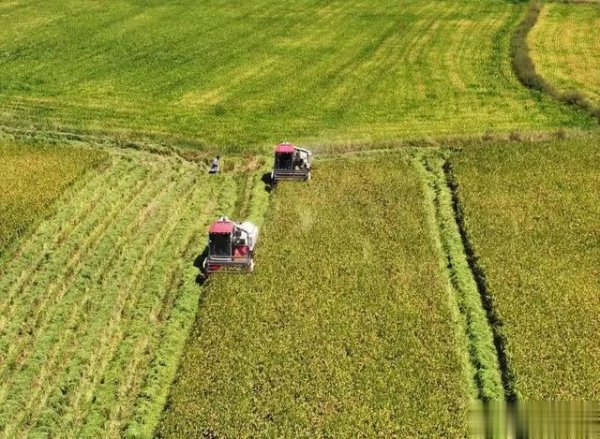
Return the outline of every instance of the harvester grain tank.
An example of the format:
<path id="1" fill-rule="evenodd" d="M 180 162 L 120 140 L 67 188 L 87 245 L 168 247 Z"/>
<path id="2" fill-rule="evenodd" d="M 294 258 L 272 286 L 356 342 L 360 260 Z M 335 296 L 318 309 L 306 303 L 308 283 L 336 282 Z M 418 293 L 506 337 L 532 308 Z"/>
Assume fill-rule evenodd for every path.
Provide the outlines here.
<path id="1" fill-rule="evenodd" d="M 258 237 L 258 227 L 250 222 L 245 222 L 238 224 L 225 217 L 221 217 L 217 221 L 213 222 L 209 229 L 209 235 L 208 254 L 204 261 L 203 267 L 206 273 L 211 273 L 219 271 L 229 271 L 252 272 L 254 269 L 254 250 Z"/>
<path id="2" fill-rule="evenodd" d="M 311 179 L 311 172 L 312 152 L 304 148 L 301 148 L 287 142 L 278 145 L 275 149 L 274 156 L 274 167 L 271 175 L 271 179 L 274 185 L 279 181 L 286 180 L 295 180 L 306 181 Z"/>

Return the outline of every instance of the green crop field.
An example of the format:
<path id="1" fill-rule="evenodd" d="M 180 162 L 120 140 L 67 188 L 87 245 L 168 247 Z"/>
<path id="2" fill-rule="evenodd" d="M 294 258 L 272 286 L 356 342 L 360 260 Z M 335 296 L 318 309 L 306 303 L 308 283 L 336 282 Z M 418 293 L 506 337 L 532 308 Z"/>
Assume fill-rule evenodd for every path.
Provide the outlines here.
<path id="1" fill-rule="evenodd" d="M 510 34 L 524 13 L 525 4 L 491 0 L 426 2 L 419 0 L 361 2 L 306 0 L 282 3 L 271 0 L 198 2 L 193 0 L 138 2 L 116 0 L 104 5 L 92 0 L 49 0 L 42 2 L 16 0 L 0 5 L 0 123 L 7 125 L 32 125 L 50 130 L 73 130 L 116 131 L 123 135 L 187 139 L 192 143 L 247 151 L 285 139 L 323 144 L 371 143 L 411 137 L 417 138 L 590 126 L 594 121 L 521 86 L 510 69 L 509 50 Z"/>
<path id="2" fill-rule="evenodd" d="M 530 35 L 529 41 L 533 58 L 539 73 L 561 90 L 571 92 L 576 91 L 582 94 L 597 106 L 600 106 L 600 52 L 598 44 L 600 40 L 600 3 L 592 4 L 568 4 L 548 3 L 543 7 L 538 24 L 534 28 Z"/>
<path id="3" fill-rule="evenodd" d="M 0 434 L 5 436 L 115 437 L 122 434 L 149 436 L 157 422 L 185 340 L 194 317 L 200 291 L 196 283 L 197 269 L 191 264 L 203 247 L 205 227 L 214 216 L 232 210 L 236 197 L 236 185 L 232 178 L 224 176 L 209 179 L 201 167 L 175 159 L 142 153 L 113 152 L 104 165 L 93 170 L 60 198 L 56 214 L 41 224 L 0 269 Z"/>
<path id="4" fill-rule="evenodd" d="M 210 281 L 158 434 L 165 437 L 300 436 L 354 436 L 358 434 L 406 437 L 419 435 L 465 435 L 468 423 L 468 395 L 462 363 L 461 342 L 456 340 L 446 283 L 435 242 L 430 233 L 422 180 L 406 159 L 391 155 L 376 159 L 321 162 L 317 176 L 306 186 L 287 184 L 277 188 L 257 256 L 258 265 L 256 275 L 246 278 L 214 276 Z"/>
<path id="5" fill-rule="evenodd" d="M 467 225 L 503 326 L 509 362 L 514 372 L 516 390 L 521 397 L 531 400 L 581 400 L 596 401 L 600 399 L 600 345 L 597 340 L 600 329 L 600 175 L 600 146 L 598 138 L 589 140 L 569 141 L 535 144 L 504 144 L 466 151 L 456 156 L 456 173 L 463 202 Z"/>
<path id="6" fill-rule="evenodd" d="M 46 215 L 53 201 L 88 168 L 97 164 L 104 158 L 104 154 L 97 151 L 67 148 L 31 146 L 0 141 L 0 262 L 3 258 L 7 247 L 20 237 L 24 236 L 34 224 Z"/>
<path id="7" fill-rule="evenodd" d="M 466 437 L 502 437 L 527 424 L 526 406 L 505 401 L 600 401 L 600 126 L 600 4 L 591 1 L 530 3 L 514 0 L 291 1 L 95 0 L 9 0 L 0 5 L 0 437 Z M 248 276 L 201 275 L 198 267 L 209 224 L 221 214 L 260 225 L 255 272 Z M 316 152 L 312 181 L 268 186 L 271 146 L 286 139 Z M 206 163 L 217 152 L 223 156 L 220 175 L 208 176 Z"/>

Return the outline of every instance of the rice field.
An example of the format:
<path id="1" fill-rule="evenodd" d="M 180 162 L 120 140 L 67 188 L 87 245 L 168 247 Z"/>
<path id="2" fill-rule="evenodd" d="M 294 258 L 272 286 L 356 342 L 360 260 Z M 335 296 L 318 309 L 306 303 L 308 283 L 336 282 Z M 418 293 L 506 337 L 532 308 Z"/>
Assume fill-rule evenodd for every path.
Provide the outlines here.
<path id="1" fill-rule="evenodd" d="M 562 400 L 595 401 L 600 400 L 600 345 L 597 340 L 600 329 L 600 150 L 597 138 L 534 144 L 520 143 L 496 145 L 465 151 L 455 157 L 455 171 L 469 232 L 502 325 L 500 329 L 506 340 L 507 357 L 515 377 L 515 388 L 519 398 L 536 401 Z"/>
<path id="2" fill-rule="evenodd" d="M 321 161 L 312 181 L 306 184 L 282 184 L 275 190 L 257 254 L 257 269 L 252 277 L 216 276 L 210 278 L 157 434 L 161 437 L 302 437 L 376 435 L 387 437 L 441 436 L 458 437 L 467 435 L 470 394 L 463 364 L 464 346 L 457 336 L 448 283 L 435 239 L 431 235 L 431 219 L 425 203 L 425 187 L 416 169 L 406 156 L 386 155 L 379 158 Z"/>
<path id="3" fill-rule="evenodd" d="M 517 2 L 449 0 L 426 2 L 419 0 L 360 2 L 309 0 L 282 3 L 269 0 L 235 3 L 224 1 L 133 2 L 122 0 L 112 1 L 109 6 L 90 0 L 51 0 L 40 2 L 18 0 L 2 4 L 0 18 L 0 124 L 33 126 L 50 130 L 90 130 L 128 137 L 156 136 L 171 142 L 188 140 L 197 146 L 248 152 L 283 139 L 322 145 L 371 144 L 397 139 L 471 135 L 494 132 L 537 131 L 567 127 L 586 128 L 595 124 L 593 120 L 520 85 L 511 70 L 508 45 L 512 33 L 526 6 Z"/>
<path id="4" fill-rule="evenodd" d="M 0 263 L 18 238 L 23 238 L 39 220 L 50 214 L 53 201 L 57 199 L 62 193 L 69 186 L 90 167 L 98 166 L 104 158 L 104 154 L 96 150 L 91 150 L 29 145 L 0 140 Z"/>
<path id="5" fill-rule="evenodd" d="M 545 2 L 521 55 L 531 55 L 548 93 L 527 89 L 516 79 L 511 61 L 511 40 L 527 9 L 527 2 L 450 0 L 385 2 L 302 0 L 291 2 L 170 1 L 14 0 L 0 3 L 0 138 L 0 153 L 0 437 L 464 437 L 474 433 L 469 414 L 477 401 L 599 401 L 600 397 L 600 144 L 593 112 L 600 114 L 600 4 Z M 223 213 L 262 226 L 255 273 L 249 276 L 214 276 L 202 284 L 197 266 L 210 222 Z M 314 148 L 317 155 L 312 181 L 264 191 L 272 144 L 285 139 Z M 223 155 L 222 174 L 208 177 L 204 164 L 215 150 Z M 510 425 L 492 425 L 487 412 L 479 418 L 481 430 L 506 432 Z M 372 152 L 404 143 L 437 147 Z M 590 104 L 574 106 L 580 93 Z M 555 139 L 534 144 L 521 138 Z M 513 141 L 493 143 L 497 134 Z"/>
<path id="6" fill-rule="evenodd" d="M 530 35 L 529 40 L 532 56 L 538 71 L 545 78 L 561 90 L 567 92 L 579 92 L 596 106 L 600 108 L 600 53 L 598 45 L 600 38 L 600 3 L 576 4 L 546 3 L 542 9 L 539 20 Z"/>
<path id="7" fill-rule="evenodd" d="M 158 420 L 185 341 L 195 316 L 200 290 L 196 282 L 198 271 L 192 264 L 204 247 L 206 227 L 215 215 L 230 212 L 236 200 L 236 184 L 230 176 L 209 177 L 201 167 L 181 160 L 138 152 L 111 152 L 104 165 L 91 170 L 59 199 L 55 214 L 40 224 L 27 239 L 21 241 L 17 251 L 0 268 L 0 435 L 4 437 L 115 437 L 123 435 L 150 437 Z"/>

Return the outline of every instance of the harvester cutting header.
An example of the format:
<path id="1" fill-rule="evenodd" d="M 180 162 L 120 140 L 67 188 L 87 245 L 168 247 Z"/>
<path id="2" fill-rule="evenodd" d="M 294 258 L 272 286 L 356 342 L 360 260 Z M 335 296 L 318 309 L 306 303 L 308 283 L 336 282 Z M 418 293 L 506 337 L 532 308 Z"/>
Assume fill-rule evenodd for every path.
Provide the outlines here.
<path id="1" fill-rule="evenodd" d="M 306 149 L 298 147 L 292 144 L 286 142 L 278 145 L 275 149 L 274 158 L 274 166 L 271 177 L 273 184 L 283 180 L 293 180 L 308 181 L 311 177 L 311 170 L 312 152 Z"/>

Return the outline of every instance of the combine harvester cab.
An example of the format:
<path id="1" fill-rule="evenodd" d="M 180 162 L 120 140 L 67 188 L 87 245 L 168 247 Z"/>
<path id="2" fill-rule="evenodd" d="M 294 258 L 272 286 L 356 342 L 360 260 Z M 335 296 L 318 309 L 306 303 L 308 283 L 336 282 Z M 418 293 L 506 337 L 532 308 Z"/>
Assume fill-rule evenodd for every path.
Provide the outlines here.
<path id="1" fill-rule="evenodd" d="M 275 148 L 274 159 L 274 167 L 271 175 L 271 179 L 274 185 L 283 180 L 291 180 L 308 181 L 311 177 L 311 172 L 312 152 L 306 149 L 297 147 L 288 143 L 282 143 Z"/>
<path id="2" fill-rule="evenodd" d="M 246 222 L 238 224 L 230 220 L 226 217 L 221 217 L 210 226 L 209 233 L 208 254 L 202 265 L 206 274 L 222 271 L 251 272 L 254 270 L 254 250 L 258 237 L 258 227 L 250 222 Z"/>

